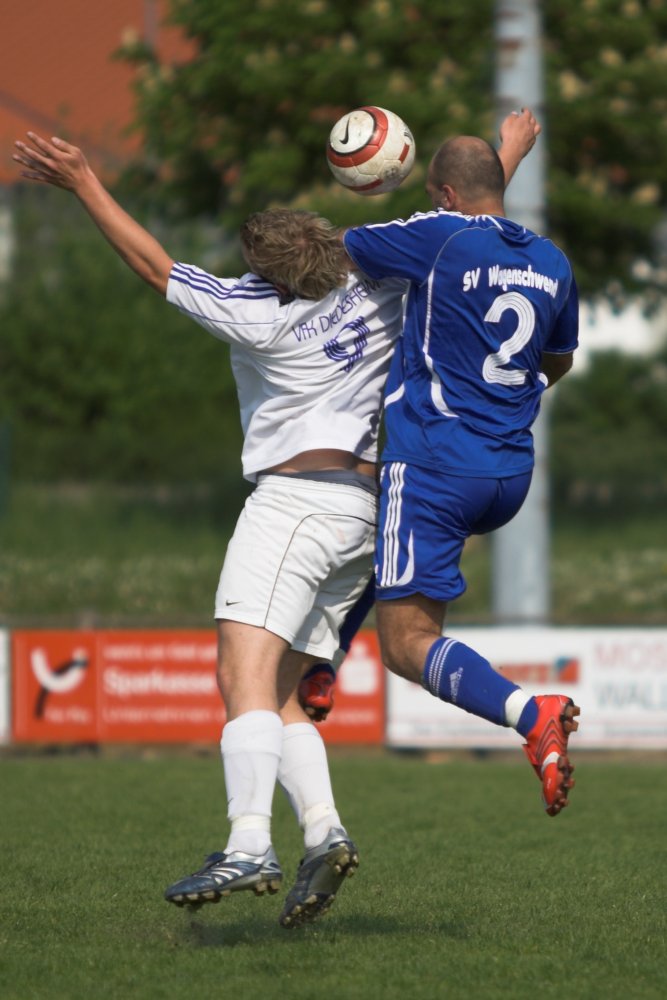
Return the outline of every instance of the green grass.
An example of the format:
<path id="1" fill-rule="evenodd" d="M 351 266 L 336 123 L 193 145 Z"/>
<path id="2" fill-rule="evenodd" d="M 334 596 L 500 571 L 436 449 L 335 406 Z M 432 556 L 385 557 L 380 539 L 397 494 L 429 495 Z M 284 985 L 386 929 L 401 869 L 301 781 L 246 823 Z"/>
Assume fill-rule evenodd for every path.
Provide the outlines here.
<path id="1" fill-rule="evenodd" d="M 7 514 L 0 521 L 0 617 L 11 623 L 71 627 L 81 623 L 107 625 L 211 625 L 214 597 L 226 544 L 243 499 L 237 495 L 229 505 L 206 493 L 153 492 L 144 494 L 99 488 L 69 489 L 14 487 Z"/>
<path id="2" fill-rule="evenodd" d="M 165 885 L 198 866 L 205 853 L 223 845 L 226 824 L 221 766 L 214 756 L 189 757 L 162 752 L 133 757 L 118 751 L 101 755 L 5 756 L 0 763 L 2 792 L 0 928 L 0 995 L 5 1000 L 74 1000 L 81 998 L 253 998 L 383 1000 L 582 998 L 662 998 L 667 995 L 664 820 L 667 810 L 663 758 L 600 760 L 580 754 L 571 808 L 553 820 L 541 812 L 538 784 L 519 754 L 485 760 L 449 755 L 430 761 L 419 756 L 341 751 L 332 754 L 332 771 L 341 815 L 360 846 L 361 868 L 343 887 L 330 914 L 313 926 L 289 932 L 277 925 L 282 895 L 258 898 L 244 892 L 194 913 L 168 906 L 161 898 Z M 300 835 L 283 797 L 276 796 L 273 838 L 287 876 L 294 871 L 300 855 Z"/>
<path id="3" fill-rule="evenodd" d="M 106 627 L 142 625 L 210 627 L 214 595 L 226 544 L 243 501 L 243 489 L 233 483 L 228 494 L 188 491 L 123 492 L 117 489 L 13 487 L 6 513 L 0 517 L 0 621 L 6 624 L 63 627 L 97 625 Z M 661 514 L 584 519 L 561 515 L 554 521 L 552 547 L 553 621 L 558 624 L 620 624 L 653 625 L 667 623 L 667 515 Z M 490 546 L 487 539 L 472 538 L 464 552 L 463 568 L 469 591 L 451 607 L 450 621 L 490 621 Z"/>

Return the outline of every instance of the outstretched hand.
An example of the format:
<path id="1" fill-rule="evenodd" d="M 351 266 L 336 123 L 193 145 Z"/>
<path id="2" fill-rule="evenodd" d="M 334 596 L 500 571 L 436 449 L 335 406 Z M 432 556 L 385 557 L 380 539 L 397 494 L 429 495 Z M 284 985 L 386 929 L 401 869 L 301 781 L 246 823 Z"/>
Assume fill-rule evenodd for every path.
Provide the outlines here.
<path id="1" fill-rule="evenodd" d="M 533 147 L 537 138 L 541 131 L 541 126 L 529 108 L 523 108 L 520 113 L 515 111 L 510 113 L 501 123 L 499 133 L 501 141 L 504 147 L 511 145 L 516 147 L 521 156 L 525 156 Z"/>
<path id="2" fill-rule="evenodd" d="M 22 165 L 21 176 L 31 181 L 48 184 L 73 192 L 115 251 L 138 276 L 161 294 L 165 296 L 173 261 L 158 241 L 119 205 L 97 177 L 80 149 L 57 137 L 48 140 L 30 131 L 27 135 L 29 142 L 16 141 L 13 160 Z"/>
<path id="3" fill-rule="evenodd" d="M 16 151 L 11 158 L 25 168 L 21 172 L 21 177 L 41 183 L 47 183 L 68 190 L 76 192 L 89 170 L 87 161 L 80 149 L 57 137 L 47 140 L 32 132 L 26 132 L 31 144 L 16 140 L 15 145 Z"/>

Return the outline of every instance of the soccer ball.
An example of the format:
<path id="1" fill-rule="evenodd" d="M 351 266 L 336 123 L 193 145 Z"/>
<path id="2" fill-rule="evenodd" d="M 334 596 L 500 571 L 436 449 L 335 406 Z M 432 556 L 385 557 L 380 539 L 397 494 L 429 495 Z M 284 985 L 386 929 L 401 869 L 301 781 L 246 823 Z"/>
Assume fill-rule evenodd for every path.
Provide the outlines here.
<path id="1" fill-rule="evenodd" d="M 388 110 L 374 106 L 365 106 L 347 113 L 334 125 L 328 140 L 326 152 L 328 164 L 336 180 L 345 187 L 362 195 L 373 195 L 391 191 L 398 187 L 411 171 L 415 156 L 415 142 L 410 130 L 400 117 Z"/>

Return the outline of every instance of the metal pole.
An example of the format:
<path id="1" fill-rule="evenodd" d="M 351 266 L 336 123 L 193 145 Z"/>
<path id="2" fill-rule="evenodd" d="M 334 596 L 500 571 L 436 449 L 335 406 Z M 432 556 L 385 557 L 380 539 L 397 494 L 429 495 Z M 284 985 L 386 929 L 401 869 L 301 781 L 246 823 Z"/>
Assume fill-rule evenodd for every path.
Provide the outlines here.
<path id="1" fill-rule="evenodd" d="M 0 189 L 0 294 L 8 285 L 11 277 L 14 248 L 14 223 L 11 188 Z"/>
<path id="2" fill-rule="evenodd" d="M 498 125 L 513 110 L 530 107 L 542 125 L 542 132 L 534 148 L 521 164 L 506 192 L 505 207 L 507 216 L 538 233 L 545 233 L 544 196 L 545 149 L 546 143 L 543 107 L 541 27 L 539 0 L 496 0 L 495 24 L 496 44 L 496 108 Z M 548 473 L 548 397 L 544 394 L 541 414 L 534 427 L 535 467 L 530 491 L 522 509 L 512 522 L 493 535 L 492 601 L 494 618 L 500 623 L 537 624 L 548 620 L 551 608 L 549 488 Z"/>

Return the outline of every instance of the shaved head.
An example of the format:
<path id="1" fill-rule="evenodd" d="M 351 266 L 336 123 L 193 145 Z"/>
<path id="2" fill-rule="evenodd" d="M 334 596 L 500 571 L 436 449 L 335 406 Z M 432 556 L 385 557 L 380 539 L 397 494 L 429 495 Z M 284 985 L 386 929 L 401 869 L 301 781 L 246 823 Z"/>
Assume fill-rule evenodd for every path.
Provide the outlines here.
<path id="1" fill-rule="evenodd" d="M 455 189 L 466 202 L 473 203 L 482 199 L 502 199 L 505 186 L 504 170 L 498 155 L 492 146 L 482 139 L 471 136 L 460 136 L 444 142 L 434 155 L 429 168 L 429 181 L 432 186 L 440 190 L 445 184 Z"/>

